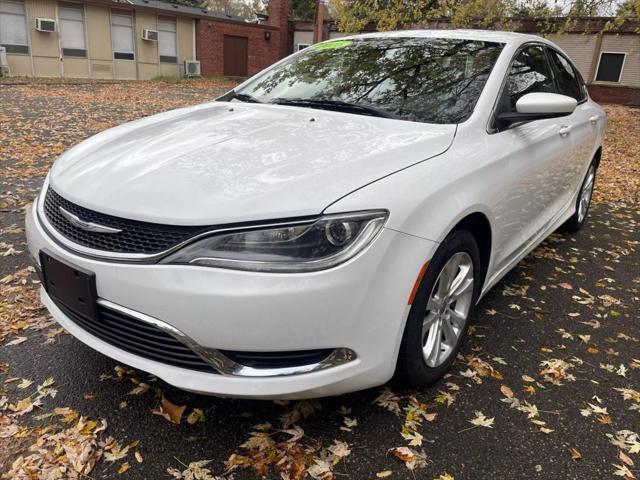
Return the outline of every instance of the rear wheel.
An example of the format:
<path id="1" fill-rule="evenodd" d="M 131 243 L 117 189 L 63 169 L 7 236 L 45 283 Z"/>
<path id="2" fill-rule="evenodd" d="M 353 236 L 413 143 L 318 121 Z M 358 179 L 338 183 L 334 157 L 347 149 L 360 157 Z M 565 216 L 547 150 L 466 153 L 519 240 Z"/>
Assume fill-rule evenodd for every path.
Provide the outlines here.
<path id="1" fill-rule="evenodd" d="M 589 167 L 589 168 L 581 187 L 576 203 L 576 210 L 573 216 L 568 219 L 561 227 L 560 230 L 566 233 L 574 233 L 580 230 L 586 221 L 595 183 L 596 168 L 593 162 Z"/>
<path id="2" fill-rule="evenodd" d="M 479 293 L 479 251 L 474 238 L 466 229 L 451 233 L 440 246 L 432 259 L 419 287 L 409 314 L 400 350 L 396 372 L 401 380 L 413 386 L 427 386 L 438 380 L 448 371 L 463 343 L 467 326 Z"/>

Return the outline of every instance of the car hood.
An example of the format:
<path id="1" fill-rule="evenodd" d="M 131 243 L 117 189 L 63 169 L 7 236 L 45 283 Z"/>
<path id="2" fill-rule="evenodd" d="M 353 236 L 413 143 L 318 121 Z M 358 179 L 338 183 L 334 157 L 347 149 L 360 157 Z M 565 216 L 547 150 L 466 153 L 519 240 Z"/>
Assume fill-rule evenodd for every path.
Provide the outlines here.
<path id="1" fill-rule="evenodd" d="M 450 146 L 456 130 L 456 125 L 437 125 L 278 105 L 211 102 L 197 106 L 175 110 L 139 120 L 105 131 L 77 145 L 59 157 L 51 171 L 50 182 L 55 191 L 68 200 L 90 209 L 121 217 L 151 222 L 181 225 L 208 225 L 312 215 L 316 215 L 333 202 L 368 183 L 441 153 Z M 385 208 L 382 198 L 380 203 L 369 208 Z"/>

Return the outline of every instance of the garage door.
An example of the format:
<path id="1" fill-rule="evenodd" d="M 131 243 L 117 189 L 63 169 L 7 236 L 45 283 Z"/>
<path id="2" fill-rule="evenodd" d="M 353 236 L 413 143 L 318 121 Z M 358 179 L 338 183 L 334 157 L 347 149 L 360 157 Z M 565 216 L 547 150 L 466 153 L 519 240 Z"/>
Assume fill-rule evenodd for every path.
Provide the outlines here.
<path id="1" fill-rule="evenodd" d="M 240 37 L 236 36 L 224 35 L 223 42 L 223 49 L 224 61 L 223 72 L 225 76 L 243 77 L 247 77 L 248 40 L 246 37 Z"/>

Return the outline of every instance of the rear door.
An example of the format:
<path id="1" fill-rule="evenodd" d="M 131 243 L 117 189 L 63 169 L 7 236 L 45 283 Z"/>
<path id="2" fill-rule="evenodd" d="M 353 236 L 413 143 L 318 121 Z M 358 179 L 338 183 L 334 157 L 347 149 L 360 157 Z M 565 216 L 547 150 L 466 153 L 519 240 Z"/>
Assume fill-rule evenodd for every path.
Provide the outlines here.
<path id="1" fill-rule="evenodd" d="M 578 103 L 576 110 L 569 118 L 571 125 L 574 147 L 573 155 L 567 158 L 563 172 L 563 188 L 562 205 L 565 205 L 573 200 L 574 195 L 580 187 L 588 165 L 591 161 L 597 137 L 598 123 L 604 121 L 600 112 L 589 103 L 584 82 L 575 68 L 567 58 L 555 49 L 549 47 L 547 49 L 558 92 L 576 99 Z"/>
<path id="2" fill-rule="evenodd" d="M 248 55 L 248 38 L 228 35 L 223 35 L 223 72 L 225 76 L 238 77 L 246 77 L 248 73 L 247 71 Z"/>

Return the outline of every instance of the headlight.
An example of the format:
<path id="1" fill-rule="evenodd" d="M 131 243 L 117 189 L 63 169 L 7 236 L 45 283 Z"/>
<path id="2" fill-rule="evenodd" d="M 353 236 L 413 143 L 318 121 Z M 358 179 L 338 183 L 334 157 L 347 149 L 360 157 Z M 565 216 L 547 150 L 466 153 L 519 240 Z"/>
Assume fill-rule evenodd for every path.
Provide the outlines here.
<path id="1" fill-rule="evenodd" d="M 384 225 L 388 212 L 381 210 L 322 216 L 313 222 L 286 225 L 275 227 L 258 228 L 215 235 L 197 241 L 163 259 L 161 263 L 201 265 L 215 267 L 267 272 L 304 272 L 321 270 L 335 266 L 352 258 L 369 245 Z"/>

